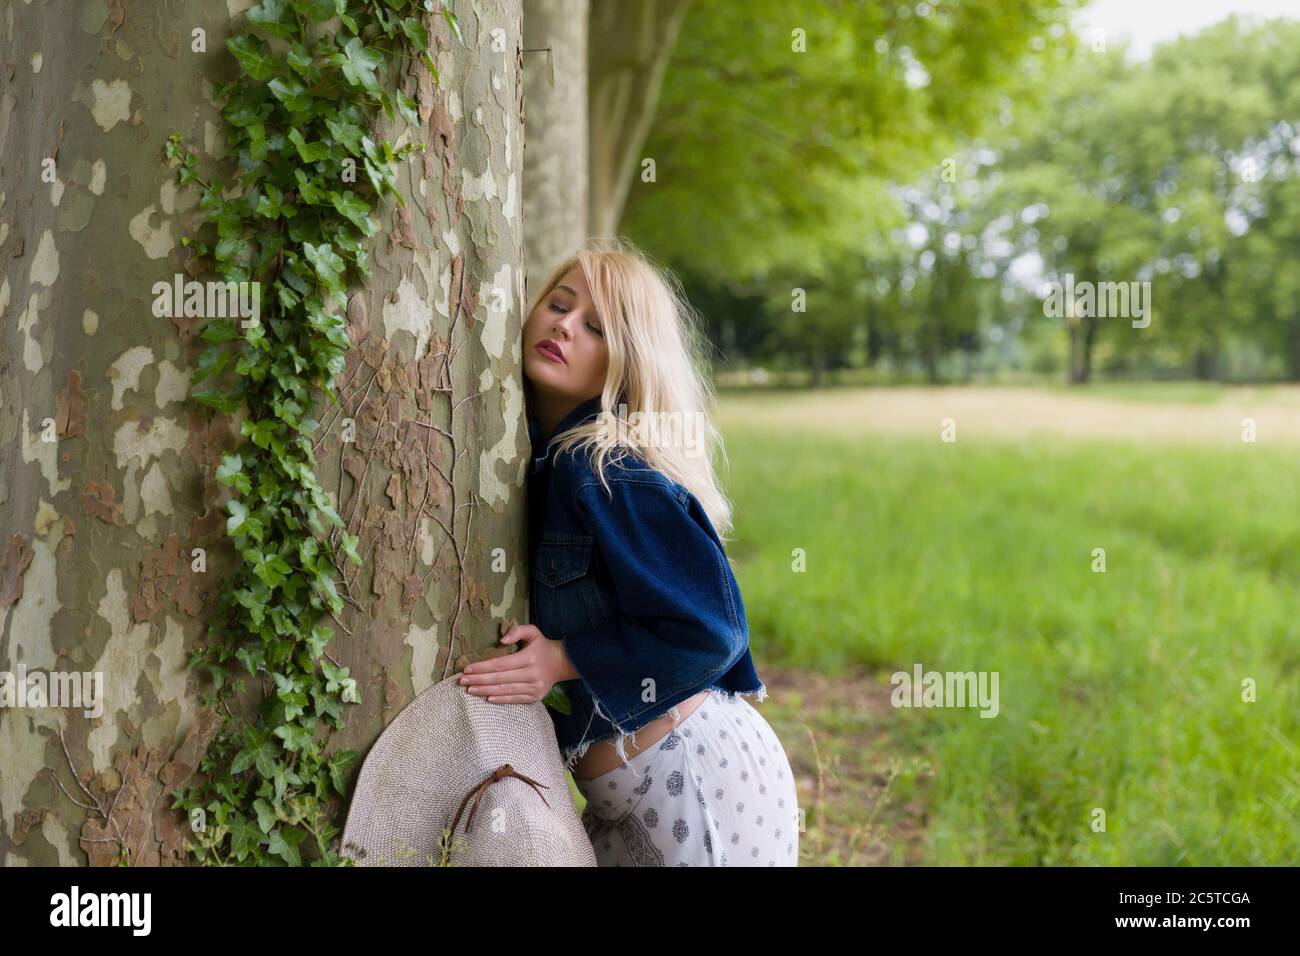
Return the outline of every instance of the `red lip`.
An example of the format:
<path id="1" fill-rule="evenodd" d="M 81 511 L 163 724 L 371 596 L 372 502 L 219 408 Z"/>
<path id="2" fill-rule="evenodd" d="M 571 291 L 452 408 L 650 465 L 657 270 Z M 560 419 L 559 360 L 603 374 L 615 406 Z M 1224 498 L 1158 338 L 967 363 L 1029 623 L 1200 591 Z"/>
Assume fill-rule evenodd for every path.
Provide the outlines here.
<path id="1" fill-rule="evenodd" d="M 534 347 L 538 352 L 552 361 L 563 364 L 567 364 L 567 361 L 561 348 L 553 340 L 547 339 L 543 339 Z"/>

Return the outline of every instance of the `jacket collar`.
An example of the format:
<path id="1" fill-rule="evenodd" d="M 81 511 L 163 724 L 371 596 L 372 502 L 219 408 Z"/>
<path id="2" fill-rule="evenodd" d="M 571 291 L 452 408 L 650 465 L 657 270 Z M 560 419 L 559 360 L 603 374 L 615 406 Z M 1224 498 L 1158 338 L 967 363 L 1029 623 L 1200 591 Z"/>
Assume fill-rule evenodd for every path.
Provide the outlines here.
<path id="1" fill-rule="evenodd" d="M 588 421 L 597 417 L 601 411 L 601 396 L 598 395 L 581 403 L 573 409 L 563 418 L 547 441 L 544 449 L 541 445 L 541 427 L 535 418 L 529 418 L 528 427 L 532 451 L 531 455 L 530 474 L 536 473 L 544 467 L 548 459 L 551 448 L 563 433 Z"/>

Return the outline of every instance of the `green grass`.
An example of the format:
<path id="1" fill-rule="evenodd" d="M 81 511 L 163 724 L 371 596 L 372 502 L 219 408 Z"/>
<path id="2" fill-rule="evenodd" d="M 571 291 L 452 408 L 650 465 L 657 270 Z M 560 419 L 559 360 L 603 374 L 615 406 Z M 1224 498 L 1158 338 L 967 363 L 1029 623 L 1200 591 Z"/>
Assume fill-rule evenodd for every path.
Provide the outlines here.
<path id="1" fill-rule="evenodd" d="M 1083 386 L 1054 382 L 1047 385 L 1052 391 L 1069 395 L 1139 402 L 1168 402 L 1202 404 L 1214 404 L 1241 387 L 1225 385 L 1217 382 L 1179 380 L 1166 382 L 1093 382 Z M 1259 385 L 1254 387 L 1262 396 L 1274 390 L 1276 386 Z"/>
<path id="2" fill-rule="evenodd" d="M 999 671 L 1000 715 L 984 720 L 974 710 L 897 709 L 889 716 L 896 738 L 923 749 L 935 767 L 925 842 L 926 861 L 934 864 L 1289 865 L 1300 859 L 1300 475 L 1294 449 L 1165 447 L 1059 441 L 943 444 L 932 439 L 833 436 L 734 426 L 726 434 L 737 526 L 732 544 L 758 665 L 814 668 L 830 673 L 868 667 L 885 683 L 894 670 Z M 1091 570 L 1093 548 L 1106 549 L 1106 573 Z M 1257 684 L 1257 703 L 1241 701 L 1246 677 Z M 806 572 L 791 570 L 796 547 L 806 551 Z M 1105 811 L 1105 832 L 1093 832 L 1094 807 Z"/>

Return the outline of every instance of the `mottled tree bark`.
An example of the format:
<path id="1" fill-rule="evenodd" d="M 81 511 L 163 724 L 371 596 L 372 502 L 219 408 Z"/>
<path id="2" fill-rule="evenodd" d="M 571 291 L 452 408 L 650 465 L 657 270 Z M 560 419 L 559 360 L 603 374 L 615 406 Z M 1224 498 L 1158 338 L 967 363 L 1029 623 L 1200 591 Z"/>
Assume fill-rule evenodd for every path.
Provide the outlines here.
<path id="1" fill-rule="evenodd" d="M 588 220 L 587 40 L 589 0 L 524 0 L 524 37 L 526 50 L 524 76 L 525 103 L 524 226 L 528 287 L 531 291 L 586 239 Z"/>
<path id="2" fill-rule="evenodd" d="M 359 537 L 365 567 L 346 569 L 347 591 L 362 607 L 351 609 L 336 659 L 353 670 L 363 691 L 363 708 L 348 711 L 348 728 L 335 736 L 340 746 L 364 751 L 393 716 L 417 694 L 496 643 L 504 620 L 523 621 L 528 588 L 525 482 L 528 457 L 520 347 L 524 299 L 522 196 L 523 145 L 522 22 L 520 0 L 478 0 L 454 5 L 468 46 L 460 47 L 440 16 L 430 19 L 442 88 L 417 64 L 407 79 L 424 125 L 420 137 L 429 147 L 398 179 L 409 207 L 392 210 L 374 250 L 374 283 L 352 295 L 348 305 L 349 333 L 360 346 L 348 357 L 346 415 L 356 422 L 356 442 L 343 441 L 343 424 L 325 419 L 321 476 L 326 488 L 342 487 L 340 514 Z"/>
<path id="3" fill-rule="evenodd" d="M 173 131 L 201 149 L 200 172 L 233 179 L 212 83 L 235 75 L 224 42 L 253 0 L 132 4 L 100 0 L 75 5 L 0 1 L 0 591 L 0 669 L 104 673 L 103 715 L 86 717 L 81 708 L 0 708 L 0 862 L 9 865 L 115 863 L 122 850 L 133 865 L 185 863 L 185 820 L 169 809 L 169 791 L 187 782 L 217 724 L 197 701 L 207 682 L 185 666 L 217 606 L 217 592 L 236 557 L 225 535 L 225 488 L 213 476 L 222 454 L 238 445 L 238 423 L 186 402 L 204 320 L 153 318 L 152 285 L 194 265 L 178 241 L 200 230 L 197 192 L 179 188 L 162 148 Z M 527 459 L 518 349 L 524 287 L 521 215 L 522 112 L 520 0 L 455 2 L 465 41 L 461 46 L 441 16 L 427 17 L 442 87 L 416 61 L 405 61 L 401 84 L 419 102 L 420 129 L 381 118 L 381 135 L 426 143 L 398 172 L 407 207 L 384 204 L 371 254 L 374 280 L 345 303 L 353 348 L 335 385 L 345 409 L 317 403 L 319 477 L 363 549 L 364 568 L 346 564 L 339 588 L 349 602 L 327 652 L 356 676 L 362 703 L 345 707 L 346 725 L 329 747 L 364 750 L 403 705 L 470 655 L 496 643 L 501 619 L 521 619 L 527 592 L 523 482 Z M 204 53 L 193 50 L 196 29 L 203 30 Z M 56 182 L 42 179 L 53 157 Z"/>

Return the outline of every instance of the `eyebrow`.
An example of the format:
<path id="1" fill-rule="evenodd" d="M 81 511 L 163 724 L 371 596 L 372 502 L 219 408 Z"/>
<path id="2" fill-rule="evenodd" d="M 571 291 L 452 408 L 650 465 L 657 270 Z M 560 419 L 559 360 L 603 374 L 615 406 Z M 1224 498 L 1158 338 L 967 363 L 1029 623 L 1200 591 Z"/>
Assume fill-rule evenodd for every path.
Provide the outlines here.
<path id="1" fill-rule="evenodd" d="M 557 290 L 562 290 L 567 292 L 575 298 L 578 298 L 576 291 L 564 284 L 559 284 L 554 288 Z M 596 319 L 603 325 L 603 319 L 600 315 L 596 315 Z"/>

